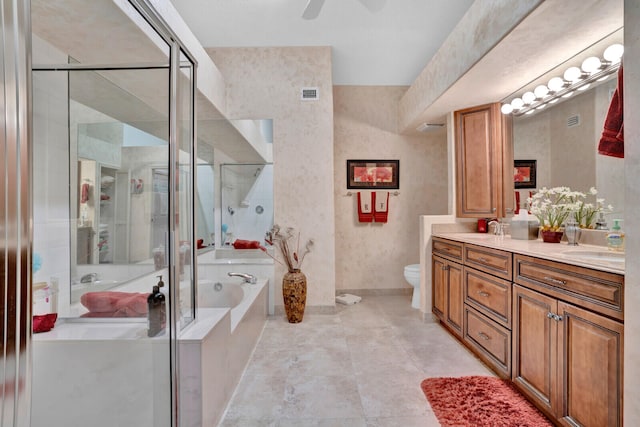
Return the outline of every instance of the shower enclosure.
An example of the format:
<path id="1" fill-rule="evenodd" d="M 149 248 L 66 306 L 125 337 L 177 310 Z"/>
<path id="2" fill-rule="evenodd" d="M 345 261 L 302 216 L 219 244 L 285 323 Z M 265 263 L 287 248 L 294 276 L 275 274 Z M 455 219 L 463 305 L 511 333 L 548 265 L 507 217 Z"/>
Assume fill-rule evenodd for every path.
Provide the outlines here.
<path id="1" fill-rule="evenodd" d="M 195 60 L 145 0 L 57 1 L 31 0 L 33 108 L 33 253 L 40 261 L 33 273 L 33 315 L 41 316 L 58 315 L 53 332 L 32 335 L 31 425 L 170 426 L 180 423 L 177 399 L 180 388 L 178 334 L 195 319 L 194 207 L 195 155 Z M 163 332 L 148 336 L 147 295 L 162 280 L 166 303 Z"/>

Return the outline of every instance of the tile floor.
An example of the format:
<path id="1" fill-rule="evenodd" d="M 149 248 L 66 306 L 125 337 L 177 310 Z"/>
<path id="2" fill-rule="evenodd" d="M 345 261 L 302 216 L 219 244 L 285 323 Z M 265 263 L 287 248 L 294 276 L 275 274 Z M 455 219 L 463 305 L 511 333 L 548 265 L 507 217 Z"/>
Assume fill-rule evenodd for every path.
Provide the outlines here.
<path id="1" fill-rule="evenodd" d="M 410 296 L 365 296 L 360 303 L 350 306 L 338 305 L 336 315 L 306 315 L 301 324 L 289 324 L 282 316 L 269 319 L 247 368 L 221 422 L 220 427 L 425 427 L 440 426 L 419 386 L 424 378 L 435 376 L 493 375 L 487 368 L 438 324 L 422 322 L 419 310 L 410 308 Z"/>

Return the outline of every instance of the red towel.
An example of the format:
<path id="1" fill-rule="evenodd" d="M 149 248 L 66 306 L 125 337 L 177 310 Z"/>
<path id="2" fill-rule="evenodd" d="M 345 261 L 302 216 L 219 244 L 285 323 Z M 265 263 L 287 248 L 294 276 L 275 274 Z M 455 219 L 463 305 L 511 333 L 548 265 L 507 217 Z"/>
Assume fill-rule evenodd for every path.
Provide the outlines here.
<path id="1" fill-rule="evenodd" d="M 236 239 L 233 243 L 234 250 L 235 249 L 260 249 L 260 245 L 261 246 L 259 241 L 253 241 L 238 239 Z"/>
<path id="2" fill-rule="evenodd" d="M 106 315 L 100 317 L 138 317 L 145 316 L 148 311 L 147 301 L 148 293 L 111 292 L 107 291 L 103 292 L 89 292 L 82 295 L 79 301 L 92 313 L 103 313 Z"/>
<path id="3" fill-rule="evenodd" d="M 604 155 L 621 158 L 624 158 L 623 102 L 623 68 L 621 63 L 618 73 L 618 78 L 617 87 L 612 97 L 609 109 L 605 119 L 604 128 L 598 147 L 598 153 Z"/>
<path id="4" fill-rule="evenodd" d="M 358 216 L 359 222 L 367 222 L 365 223 L 373 222 L 374 217 L 373 210 L 373 205 L 375 205 L 375 193 L 373 192 L 370 193 L 371 197 L 371 204 L 364 203 L 364 209 L 363 206 L 361 192 L 357 192 L 357 204 Z"/>
<path id="5" fill-rule="evenodd" d="M 87 203 L 89 199 L 90 191 L 90 184 L 86 183 L 82 183 L 81 188 L 80 203 Z"/>
<path id="6" fill-rule="evenodd" d="M 376 222 L 382 223 L 386 223 L 388 218 L 389 204 L 389 191 L 383 191 L 381 192 L 374 192 L 372 195 L 374 206 L 374 217 Z"/>

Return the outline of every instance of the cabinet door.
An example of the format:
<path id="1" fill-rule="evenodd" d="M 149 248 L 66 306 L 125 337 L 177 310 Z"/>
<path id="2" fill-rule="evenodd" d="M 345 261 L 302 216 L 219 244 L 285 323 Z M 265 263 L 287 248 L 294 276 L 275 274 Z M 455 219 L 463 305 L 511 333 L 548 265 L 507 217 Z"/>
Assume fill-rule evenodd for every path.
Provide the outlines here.
<path id="1" fill-rule="evenodd" d="M 513 208 L 513 163 L 510 118 L 500 113 L 500 103 L 495 103 L 475 107 L 455 112 L 457 188 L 457 217 L 470 217 L 505 216 L 505 207 Z"/>
<path id="2" fill-rule="evenodd" d="M 592 427 L 599 426 L 622 426 L 623 348 L 623 324 L 566 303 L 558 302 L 558 314 L 562 316 L 559 326 L 558 339 L 560 351 L 559 376 L 560 396 L 558 418 L 563 425 Z"/>
<path id="3" fill-rule="evenodd" d="M 513 285 L 513 319 L 512 380 L 519 389 L 532 400 L 536 402 L 548 415 L 555 416 L 557 403 L 557 323 L 549 314 L 557 314 L 557 300 L 534 291 Z"/>
<path id="4" fill-rule="evenodd" d="M 447 262 L 445 273 L 447 273 L 446 300 L 446 308 L 447 306 L 445 321 L 455 335 L 462 336 L 463 314 L 463 271 L 462 266 L 451 262 Z"/>
<path id="5" fill-rule="evenodd" d="M 438 257 L 432 256 L 432 296 L 433 300 L 432 305 L 432 313 L 442 320 L 444 320 L 444 315 L 446 308 L 446 282 L 447 280 L 446 261 Z"/>

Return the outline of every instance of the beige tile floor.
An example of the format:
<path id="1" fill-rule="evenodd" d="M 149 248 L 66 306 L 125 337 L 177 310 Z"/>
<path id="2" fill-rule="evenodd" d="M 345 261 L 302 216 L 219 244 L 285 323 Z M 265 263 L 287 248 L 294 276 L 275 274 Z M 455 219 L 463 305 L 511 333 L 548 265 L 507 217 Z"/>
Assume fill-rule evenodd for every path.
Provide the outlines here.
<path id="1" fill-rule="evenodd" d="M 336 315 L 306 315 L 301 324 L 290 324 L 282 317 L 273 317 L 268 320 L 258 344 L 220 425 L 224 427 L 428 427 L 440 426 L 419 386 L 424 378 L 438 376 L 493 375 L 487 368 L 438 324 L 422 322 L 419 310 L 410 308 L 410 296 L 365 296 L 360 303 L 350 306 L 338 305 Z"/>

